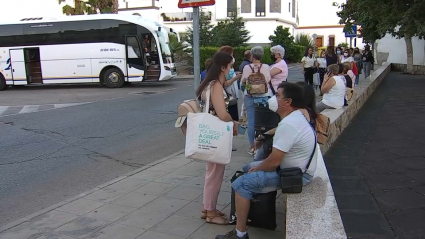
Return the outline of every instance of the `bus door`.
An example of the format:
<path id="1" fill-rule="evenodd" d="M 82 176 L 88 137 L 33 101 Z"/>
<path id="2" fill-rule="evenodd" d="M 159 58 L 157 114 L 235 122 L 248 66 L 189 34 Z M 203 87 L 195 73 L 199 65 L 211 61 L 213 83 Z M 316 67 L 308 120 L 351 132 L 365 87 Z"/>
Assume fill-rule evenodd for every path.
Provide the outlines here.
<path id="1" fill-rule="evenodd" d="M 127 81 L 131 82 L 132 81 L 142 81 L 145 73 L 144 63 L 141 46 L 140 45 L 137 37 L 135 36 L 126 36 L 126 57 L 127 73 L 126 78 L 127 76 Z"/>
<path id="2" fill-rule="evenodd" d="M 13 84 L 27 84 L 27 76 L 25 59 L 24 54 L 24 49 L 10 49 L 9 51 L 10 55 L 11 71 L 12 72 Z"/>

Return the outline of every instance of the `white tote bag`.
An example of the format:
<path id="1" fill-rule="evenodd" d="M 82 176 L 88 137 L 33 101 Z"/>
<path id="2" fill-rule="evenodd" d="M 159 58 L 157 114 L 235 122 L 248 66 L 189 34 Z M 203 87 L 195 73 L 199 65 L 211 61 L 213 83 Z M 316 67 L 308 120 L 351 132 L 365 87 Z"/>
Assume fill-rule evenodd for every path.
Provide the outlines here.
<path id="1" fill-rule="evenodd" d="M 209 114 L 210 96 L 210 86 L 206 93 L 206 101 L 205 108 L 203 113 L 188 113 L 187 118 L 187 130 L 186 134 L 185 157 L 190 159 L 220 164 L 226 164 L 230 163 L 232 150 L 233 128 L 233 122 L 225 122 L 221 120 L 216 116 Z"/>
<path id="2" fill-rule="evenodd" d="M 317 86 L 320 85 L 320 74 L 318 73 L 314 73 L 313 78 L 313 85 Z"/>

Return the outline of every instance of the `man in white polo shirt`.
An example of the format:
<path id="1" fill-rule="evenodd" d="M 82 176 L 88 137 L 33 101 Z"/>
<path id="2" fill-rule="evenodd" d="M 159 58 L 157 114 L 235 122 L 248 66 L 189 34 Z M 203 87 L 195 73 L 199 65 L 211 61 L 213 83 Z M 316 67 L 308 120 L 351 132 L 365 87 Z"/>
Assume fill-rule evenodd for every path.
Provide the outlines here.
<path id="1" fill-rule="evenodd" d="M 284 168 L 298 167 L 304 172 L 315 148 L 315 134 L 309 122 L 299 109 L 304 108 L 303 92 L 303 88 L 295 83 L 284 82 L 279 85 L 275 96 L 269 99 L 269 108 L 279 114 L 282 119 L 277 128 L 273 140 L 273 148 L 271 153 L 265 160 L 253 162 L 247 165 L 244 169 L 246 173 L 238 178 L 232 183 L 232 187 L 235 191 L 235 200 L 237 220 L 236 228 L 225 235 L 219 235 L 215 239 L 249 239 L 246 229 L 246 223 L 250 206 L 250 201 L 255 194 L 272 192 L 281 189 L 280 177 L 277 171 L 277 167 Z M 316 157 L 313 157 L 310 167 L 304 175 L 304 185 L 308 184 L 313 176 L 316 166 Z"/>

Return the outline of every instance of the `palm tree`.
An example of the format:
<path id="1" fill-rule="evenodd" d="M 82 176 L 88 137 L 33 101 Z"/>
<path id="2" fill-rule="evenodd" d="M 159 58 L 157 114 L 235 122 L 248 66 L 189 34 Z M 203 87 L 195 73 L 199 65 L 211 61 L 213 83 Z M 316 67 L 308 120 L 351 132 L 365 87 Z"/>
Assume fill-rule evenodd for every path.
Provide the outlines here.
<path id="1" fill-rule="evenodd" d="M 81 0 L 74 0 L 74 8 L 69 5 L 65 5 L 63 8 L 63 13 L 67 15 L 81 15 L 87 14 L 110 13 L 118 13 L 118 0 L 85 0 L 87 1 Z M 61 4 L 67 0 L 58 0 L 58 3 Z"/>

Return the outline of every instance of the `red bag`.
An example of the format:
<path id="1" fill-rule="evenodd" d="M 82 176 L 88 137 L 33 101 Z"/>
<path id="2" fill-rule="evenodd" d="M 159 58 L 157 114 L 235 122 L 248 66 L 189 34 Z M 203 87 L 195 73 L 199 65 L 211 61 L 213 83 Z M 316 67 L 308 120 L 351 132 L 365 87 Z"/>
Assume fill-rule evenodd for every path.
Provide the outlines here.
<path id="1" fill-rule="evenodd" d="M 354 62 L 351 62 L 352 68 L 353 73 L 357 76 L 358 74 L 358 70 L 356 62 L 352 61 Z"/>

